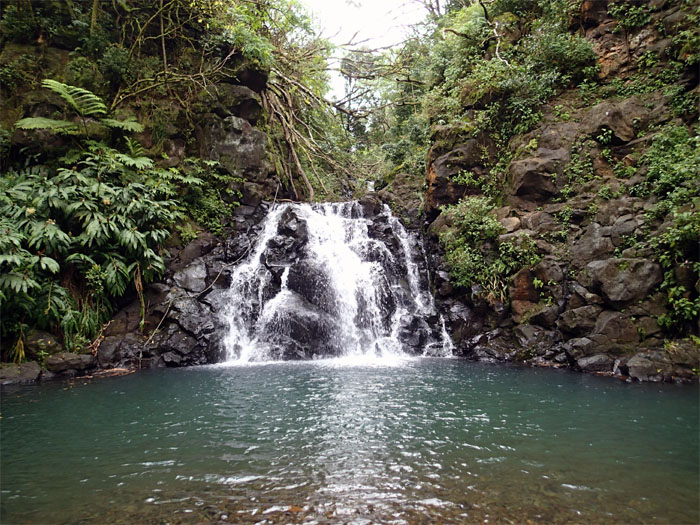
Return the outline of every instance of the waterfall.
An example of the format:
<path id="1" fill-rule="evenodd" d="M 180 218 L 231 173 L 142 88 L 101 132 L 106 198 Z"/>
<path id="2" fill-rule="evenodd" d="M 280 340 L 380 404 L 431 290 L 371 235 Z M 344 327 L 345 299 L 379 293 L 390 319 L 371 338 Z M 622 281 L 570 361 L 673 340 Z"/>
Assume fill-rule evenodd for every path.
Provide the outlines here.
<path id="1" fill-rule="evenodd" d="M 346 356 L 451 355 L 452 346 L 429 290 L 425 260 L 421 244 L 384 205 L 378 210 L 368 210 L 360 202 L 316 204 L 278 204 L 269 211 L 249 257 L 234 269 L 225 315 L 229 330 L 225 343 L 228 361 L 244 362 Z"/>

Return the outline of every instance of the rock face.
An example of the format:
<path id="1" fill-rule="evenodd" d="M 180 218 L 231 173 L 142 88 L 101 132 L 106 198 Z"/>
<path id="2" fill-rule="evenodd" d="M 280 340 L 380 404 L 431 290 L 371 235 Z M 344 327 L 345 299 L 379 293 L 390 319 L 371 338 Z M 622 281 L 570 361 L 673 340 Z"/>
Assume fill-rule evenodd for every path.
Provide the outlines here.
<path id="1" fill-rule="evenodd" d="M 429 259 L 437 302 L 461 357 L 483 361 L 516 361 L 536 365 L 562 367 L 642 381 L 685 381 L 696 377 L 700 364 L 700 348 L 689 339 L 674 340 L 677 334 L 662 331 L 659 320 L 670 313 L 666 300 L 667 288 L 660 290 L 665 272 L 671 272 L 690 303 L 700 294 L 699 277 L 690 267 L 698 262 L 697 255 L 664 268 L 650 243 L 639 242 L 664 233 L 671 225 L 672 218 L 657 219 L 656 197 L 639 191 L 647 182 L 648 161 L 644 157 L 654 139 L 653 132 L 668 124 L 690 128 L 697 124 L 697 111 L 683 115 L 683 120 L 673 120 L 674 109 L 663 89 L 641 95 L 622 94 L 591 104 L 581 102 L 579 91 L 564 91 L 542 109 L 543 117 L 535 130 L 512 138 L 505 152 L 476 146 L 489 144 L 488 137 L 464 139 L 455 125 L 435 125 L 426 169 L 425 218 Z M 496 158 L 511 160 L 496 182 L 502 186 L 502 204 L 494 213 L 504 230 L 499 242 L 524 234 L 532 239 L 542 260 L 536 267 L 523 269 L 511 277 L 507 302 L 481 299 L 478 285 L 466 290 L 454 287 L 443 259 L 438 236 L 452 227 L 452 218 L 438 209 L 468 196 L 482 193 L 478 186 L 459 185 L 459 175 L 470 171 L 473 180 L 485 175 Z M 638 59 L 646 53 L 660 58 L 659 68 L 669 67 L 671 44 L 665 31 L 677 31 L 682 11 L 678 4 L 660 1 L 648 3 L 650 24 L 630 32 L 628 42 L 608 12 L 609 1 L 582 1 L 574 30 L 589 40 L 598 56 L 600 88 L 611 83 L 624 84 L 640 72 Z M 698 92 L 698 74 L 688 68 L 673 87 L 695 97 Z M 469 92 L 464 94 L 466 108 L 484 108 L 488 100 L 471 100 Z M 684 211 L 697 214 L 697 204 L 685 206 Z M 556 115 L 566 107 L 568 118 Z"/>
<path id="2" fill-rule="evenodd" d="M 105 331 L 97 352 L 97 362 L 100 368 L 140 368 L 188 366 L 218 362 L 221 356 L 221 334 L 225 333 L 225 328 L 217 312 L 221 306 L 222 294 L 229 285 L 230 265 L 246 252 L 241 247 L 257 234 L 256 225 L 266 212 L 270 205 L 262 203 L 251 216 L 236 215 L 240 234 L 227 244 L 208 234 L 204 234 L 194 240 L 168 261 L 166 275 L 162 282 L 151 285 L 145 290 L 145 300 L 150 307 L 141 330 L 140 301 L 135 301 L 117 313 Z"/>

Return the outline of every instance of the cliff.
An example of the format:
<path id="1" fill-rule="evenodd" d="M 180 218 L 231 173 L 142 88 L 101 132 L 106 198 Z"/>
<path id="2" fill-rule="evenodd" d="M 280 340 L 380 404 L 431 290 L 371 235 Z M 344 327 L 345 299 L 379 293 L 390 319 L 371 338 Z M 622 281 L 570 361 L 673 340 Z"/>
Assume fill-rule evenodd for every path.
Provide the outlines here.
<path id="1" fill-rule="evenodd" d="M 629 3 L 644 16 L 632 24 L 629 12 L 613 16 L 615 5 L 605 1 L 585 1 L 570 19 L 570 31 L 588 41 L 595 53 L 596 77 L 560 91 L 539 108 L 541 117 L 531 131 L 515 134 L 499 148 L 494 133 L 465 134 L 458 126 L 434 123 L 426 175 L 425 212 L 437 295 L 461 356 L 480 361 L 517 361 L 535 365 L 563 367 L 642 380 L 684 381 L 697 376 L 700 355 L 698 344 L 700 292 L 698 243 L 700 179 L 698 150 L 698 71 L 696 42 L 684 42 L 697 10 L 687 3 L 658 1 Z M 498 250 L 508 243 L 517 248 L 529 243 L 533 258 L 514 271 L 501 295 L 485 293 L 483 282 L 465 288 L 464 271 L 478 274 L 479 268 L 463 268 L 465 251 L 457 253 L 452 237 L 468 217 L 465 203 L 477 203 L 484 194 L 493 195 L 493 187 L 499 188 L 490 215 L 501 227 L 488 239 L 476 239 L 480 266 L 504 258 Z M 483 97 L 466 108 L 473 113 L 491 103 Z"/>

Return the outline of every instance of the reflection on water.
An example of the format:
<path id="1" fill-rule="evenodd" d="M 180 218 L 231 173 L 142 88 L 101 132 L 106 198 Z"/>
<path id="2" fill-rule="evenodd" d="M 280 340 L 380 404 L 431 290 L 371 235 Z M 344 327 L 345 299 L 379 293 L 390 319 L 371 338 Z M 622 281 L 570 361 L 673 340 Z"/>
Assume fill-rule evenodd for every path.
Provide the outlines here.
<path id="1" fill-rule="evenodd" d="M 152 371 L 85 384 L 41 386 L 2 393 L 1 523 L 150 522 L 194 522 L 413 523 L 489 521 L 697 523 L 698 519 L 698 388 L 663 385 L 627 385 L 606 379 L 555 371 L 482 366 L 451 359 L 405 359 L 360 366 L 348 359 L 338 360 Z"/>

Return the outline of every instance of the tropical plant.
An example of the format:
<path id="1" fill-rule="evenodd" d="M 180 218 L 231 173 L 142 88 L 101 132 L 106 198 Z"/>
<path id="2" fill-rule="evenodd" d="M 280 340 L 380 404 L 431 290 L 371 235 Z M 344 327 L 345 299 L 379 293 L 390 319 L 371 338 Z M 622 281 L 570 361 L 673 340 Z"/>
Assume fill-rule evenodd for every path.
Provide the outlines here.
<path id="1" fill-rule="evenodd" d="M 169 229 L 181 214 L 178 202 L 172 199 L 172 191 L 164 191 L 163 186 L 154 182 L 159 174 L 152 161 L 129 141 L 125 142 L 131 151 L 124 152 L 80 134 L 77 148 L 68 150 L 55 164 L 40 164 L 7 170 L 0 179 L 0 305 L 2 311 L 2 337 L 14 341 L 12 358 L 22 360 L 22 340 L 26 329 L 36 326 L 62 335 L 68 349 L 78 349 L 95 336 L 111 312 L 113 300 L 125 294 L 131 285 L 140 294 L 140 283 L 152 280 L 163 273 L 162 243 L 169 234 Z M 99 118 L 103 125 L 110 126 L 105 106 L 97 96 L 84 90 L 63 84 L 45 81 L 46 87 L 60 94 L 79 119 Z M 21 119 L 20 124 L 26 129 L 70 130 L 74 122 L 49 119 Z M 134 121 L 119 128 L 124 130 L 141 129 Z M 198 179 L 184 179 L 185 183 L 195 183 Z"/>
<path id="2" fill-rule="evenodd" d="M 70 135 L 82 135 L 87 138 L 90 134 L 89 125 L 94 123 L 101 127 L 113 128 L 128 132 L 142 132 L 144 127 L 133 119 L 120 120 L 108 117 L 108 110 L 102 99 L 90 91 L 79 87 L 69 85 L 50 79 L 44 79 L 41 85 L 57 94 L 65 101 L 68 110 L 74 113 L 79 122 L 41 117 L 30 117 L 21 119 L 14 124 L 16 128 L 25 130 L 46 129 L 56 133 Z"/>
<path id="3" fill-rule="evenodd" d="M 471 290 L 472 294 L 484 298 L 493 303 L 506 301 L 509 278 L 522 268 L 536 264 L 540 259 L 533 241 L 528 236 L 521 236 L 506 240 L 498 240 L 504 229 L 493 213 L 494 205 L 487 197 L 476 196 L 464 198 L 454 205 L 446 207 L 443 211 L 451 219 L 452 227 L 440 235 L 440 241 L 445 249 L 445 258 L 454 282 L 458 285 Z"/>

